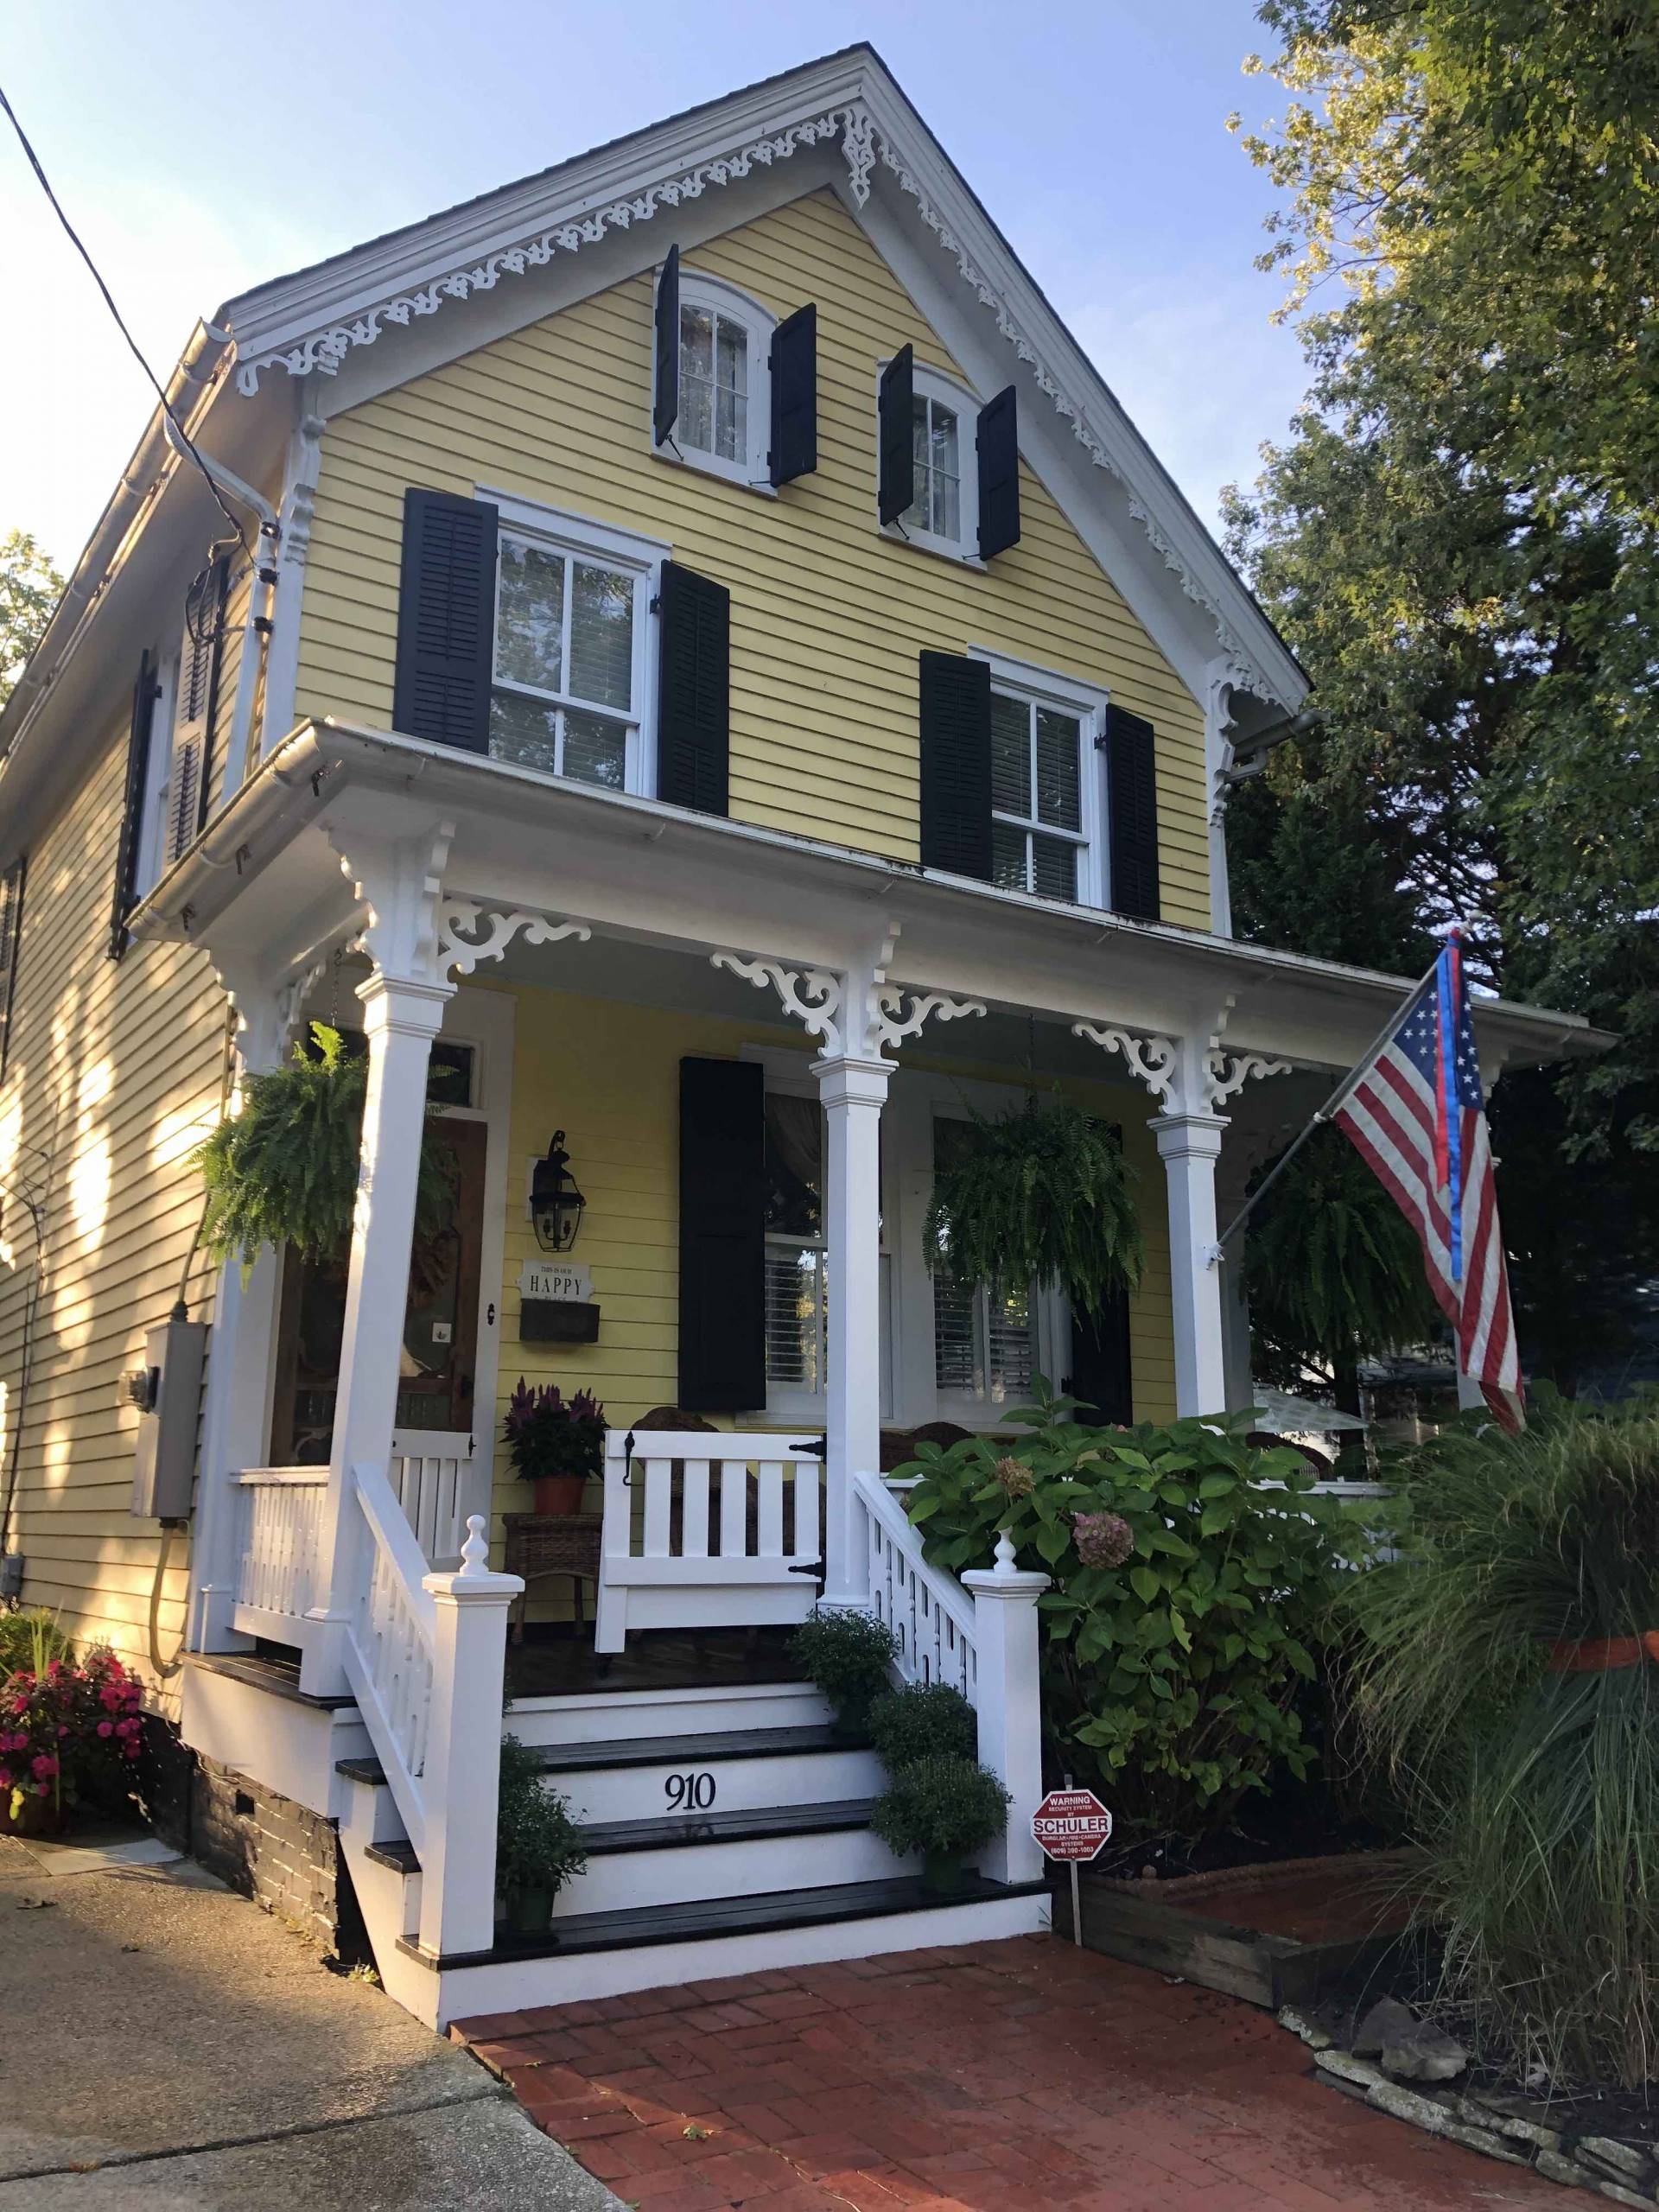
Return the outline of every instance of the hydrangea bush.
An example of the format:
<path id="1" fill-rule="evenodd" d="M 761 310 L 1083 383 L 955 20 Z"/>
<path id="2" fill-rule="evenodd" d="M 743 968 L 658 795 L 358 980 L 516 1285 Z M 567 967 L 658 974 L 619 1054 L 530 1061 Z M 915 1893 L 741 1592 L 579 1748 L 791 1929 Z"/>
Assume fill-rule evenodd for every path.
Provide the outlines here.
<path id="1" fill-rule="evenodd" d="M 140 1752 L 142 1685 L 106 1648 L 96 1648 L 81 1661 L 52 1658 L 40 1671 L 19 1670 L 0 1685 L 0 1797 L 13 1825 L 21 1824 L 32 1799 L 56 1810 L 104 1793 Z"/>
<path id="2" fill-rule="evenodd" d="M 1311 1489 L 1314 1478 L 1300 1452 L 1249 1445 L 1250 1414 L 1123 1428 L 1084 1427 L 1069 1418 L 1076 1402 L 1053 1396 L 1039 1381 L 1039 1402 L 1006 1417 L 1032 1433 L 1013 1446 L 974 1436 L 944 1447 L 924 1445 L 901 1474 L 917 1478 L 906 1500 L 931 1560 L 955 1573 L 991 1565 L 999 1529 L 1009 1529 L 1019 1564 L 1053 1578 L 1042 1599 L 1045 1724 L 1060 1770 L 1090 1774 L 1125 1821 L 1192 1837 L 1224 1824 L 1246 1793 L 1265 1789 L 1278 1765 L 1302 1777 L 1313 1758 L 1297 1710 L 1300 1687 L 1317 1674 L 1309 1643 L 1338 1584 L 1343 1506 Z"/>

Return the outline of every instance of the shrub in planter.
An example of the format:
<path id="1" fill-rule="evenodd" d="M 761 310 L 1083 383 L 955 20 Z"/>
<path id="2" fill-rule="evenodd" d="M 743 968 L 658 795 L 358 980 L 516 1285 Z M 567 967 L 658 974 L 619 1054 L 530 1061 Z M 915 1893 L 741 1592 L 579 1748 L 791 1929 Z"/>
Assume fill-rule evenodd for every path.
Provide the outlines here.
<path id="1" fill-rule="evenodd" d="M 1249 1446 L 1250 1414 L 1126 1428 L 1090 1428 L 1067 1418 L 1074 1402 L 1052 1396 L 1039 1381 L 1039 1403 L 1007 1417 L 1032 1433 L 1011 1447 L 970 1437 L 944 1450 L 928 1446 L 901 1472 L 917 1478 L 906 1500 L 930 1559 L 955 1572 L 992 1565 L 998 1529 L 1008 1527 L 1020 1566 L 1048 1573 L 1053 1584 L 1040 1599 L 1045 1725 L 1054 1741 L 1056 1763 L 1100 1785 L 1125 1825 L 1193 1837 L 1224 1825 L 1246 1792 L 1265 1789 L 1281 1762 L 1300 1777 L 1313 1758 L 1296 1707 L 1298 1687 L 1317 1673 L 1309 1647 L 1339 1578 L 1338 1535 L 1345 1509 L 1310 1489 L 1314 1478 L 1299 1452 Z"/>
<path id="2" fill-rule="evenodd" d="M 909 1684 L 879 1696 L 869 1711 L 869 1731 L 874 1748 L 887 1770 L 893 1774 L 921 1759 L 938 1756 L 977 1758 L 977 1719 L 973 1707 L 960 1693 L 945 1684 Z"/>
<path id="3" fill-rule="evenodd" d="M 1582 1410 L 1535 1392 L 1526 1433 L 1511 1439 L 1475 1418 L 1402 1457 L 1386 1536 L 1395 1553 L 1354 1579 L 1342 1608 L 1354 1627 L 1357 1712 L 1370 1746 L 1406 1801 L 1426 1861 L 1422 1908 L 1443 1936 L 1446 1993 L 1472 2015 L 1476 2041 L 1519 2074 L 1540 2061 L 1557 2087 L 1575 2080 L 1636 2088 L 1659 2077 L 1659 1413 L 1653 1400 Z"/>
<path id="4" fill-rule="evenodd" d="M 845 1735 L 862 1735 L 868 1727 L 872 1706 L 888 1685 L 890 1669 L 899 1647 L 892 1632 L 872 1615 L 860 1612 L 817 1609 L 795 1633 L 790 1649 L 807 1675 L 835 1707 L 837 1731 Z"/>
<path id="5" fill-rule="evenodd" d="M 589 1391 L 579 1390 L 565 1399 L 557 1385 L 531 1386 L 521 1376 L 510 1399 L 502 1429 L 515 1471 L 534 1485 L 535 1510 L 541 1514 L 569 1515 L 581 1510 L 585 1483 L 602 1472 L 606 1421 L 604 1408 Z"/>
<path id="6" fill-rule="evenodd" d="M 41 1834 L 57 1828 L 76 1807 L 108 1803 L 124 1796 L 127 1770 L 140 1757 L 142 1685 L 105 1647 L 91 1650 L 83 1660 L 49 1658 L 39 1672 L 27 1669 L 12 1674 L 0 1687 L 0 1829 Z"/>
<path id="7" fill-rule="evenodd" d="M 1009 1797 L 995 1777 L 971 1758 L 950 1754 L 935 1754 L 905 1765 L 894 1775 L 887 1793 L 876 1802 L 871 1815 L 872 1831 L 898 1855 L 919 1851 L 924 1856 L 924 1879 L 929 1887 L 947 1891 L 963 1885 L 964 1860 L 992 1841 L 1005 1826 Z"/>
<path id="8" fill-rule="evenodd" d="M 497 1886 L 512 1925 L 522 1934 L 540 1935 L 548 1932 L 556 1891 L 587 1868 L 579 1827 L 571 1815 L 568 1799 L 545 1787 L 536 1755 L 510 1735 L 502 1740 L 498 1818 Z"/>

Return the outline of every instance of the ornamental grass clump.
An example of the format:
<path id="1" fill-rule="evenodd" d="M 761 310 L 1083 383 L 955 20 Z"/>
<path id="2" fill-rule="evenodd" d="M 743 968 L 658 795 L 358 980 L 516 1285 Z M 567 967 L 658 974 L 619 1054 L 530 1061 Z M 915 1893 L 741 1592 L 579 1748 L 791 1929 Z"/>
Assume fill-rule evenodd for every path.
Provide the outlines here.
<path id="1" fill-rule="evenodd" d="M 1094 1314 L 1114 1287 L 1139 1283 L 1143 1255 L 1133 1169 L 1126 1163 L 1116 1132 L 1057 1092 L 1046 1101 L 1030 1096 L 1016 1113 L 993 1120 L 971 1112 L 963 1139 L 938 1159 L 923 1236 L 930 1268 L 957 1281 L 1022 1283 L 1056 1278 L 1073 1306 Z"/>
<path id="2" fill-rule="evenodd" d="M 992 1565 L 999 1531 L 1007 1527 L 1020 1567 L 1046 1572 L 1052 1584 L 1040 1599 L 1044 1718 L 1056 1771 L 1073 1770 L 1101 1789 L 1126 1828 L 1194 1840 L 1225 1826 L 1246 1795 L 1267 1791 L 1280 1769 L 1302 1779 L 1314 1756 L 1301 1726 L 1304 1686 L 1317 1675 L 1313 1647 L 1339 1577 L 1341 1506 L 1311 1489 L 1314 1478 L 1300 1452 L 1249 1445 L 1250 1413 L 1128 1428 L 1086 1427 L 1068 1418 L 1076 1402 L 1053 1396 L 1039 1377 L 1039 1402 L 1003 1418 L 1032 1432 L 1011 1451 L 980 1437 L 919 1447 L 906 1503 L 930 1560 L 956 1573 Z M 1010 1459 L 1027 1478 L 1010 1479 Z"/>
<path id="3" fill-rule="evenodd" d="M 1617 2082 L 1630 2089 L 1659 2079 L 1659 1414 L 1652 1402 L 1586 1409 L 1546 1400 L 1514 1440 L 1484 1422 L 1466 1422 L 1405 1456 L 1388 1535 L 1395 1554 L 1357 1577 L 1343 1605 L 1353 1630 L 1357 1710 L 1364 1740 L 1406 1803 L 1426 1856 L 1421 1910 L 1443 1936 L 1445 1994 L 1471 2010 L 1483 2047 L 1522 2074 L 1541 2063 L 1554 2082 Z"/>

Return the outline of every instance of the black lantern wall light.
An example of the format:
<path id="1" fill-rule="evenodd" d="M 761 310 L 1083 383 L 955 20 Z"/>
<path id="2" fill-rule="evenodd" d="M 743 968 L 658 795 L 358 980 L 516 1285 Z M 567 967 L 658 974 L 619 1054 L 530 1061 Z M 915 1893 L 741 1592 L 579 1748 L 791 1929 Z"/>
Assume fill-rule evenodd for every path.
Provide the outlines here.
<path id="1" fill-rule="evenodd" d="M 587 1201 L 569 1171 L 563 1129 L 555 1130 L 545 1158 L 536 1162 L 531 1179 L 531 1210 L 537 1242 L 545 1252 L 563 1254 L 575 1245 Z"/>

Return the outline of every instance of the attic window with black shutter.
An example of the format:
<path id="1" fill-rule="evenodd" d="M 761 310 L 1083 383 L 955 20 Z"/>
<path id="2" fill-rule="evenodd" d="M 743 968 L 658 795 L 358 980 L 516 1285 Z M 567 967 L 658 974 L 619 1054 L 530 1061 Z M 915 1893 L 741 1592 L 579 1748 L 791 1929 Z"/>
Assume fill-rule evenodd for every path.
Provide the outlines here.
<path id="1" fill-rule="evenodd" d="M 988 560 L 1018 542 L 1020 532 L 1016 401 L 1011 386 L 982 408 L 973 394 L 942 372 L 916 361 L 909 346 L 883 367 L 878 390 L 879 520 L 889 534 L 954 558 Z"/>
<path id="2" fill-rule="evenodd" d="M 488 751 L 493 757 L 617 791 L 647 793 L 652 786 L 648 651 L 656 584 L 664 549 L 632 533 L 505 500 L 501 501 L 488 724 Z"/>
<path id="3" fill-rule="evenodd" d="M 777 319 L 758 302 L 728 283 L 677 266 L 659 272 L 657 302 L 658 344 L 652 415 L 653 446 L 657 452 L 755 489 L 768 490 L 774 480 L 768 467 L 772 435 L 771 354 Z"/>

